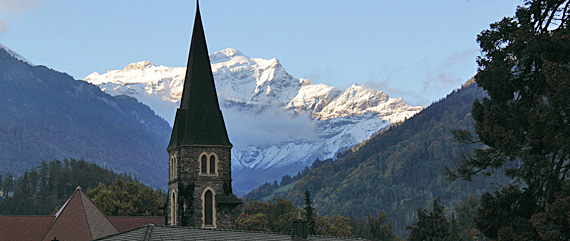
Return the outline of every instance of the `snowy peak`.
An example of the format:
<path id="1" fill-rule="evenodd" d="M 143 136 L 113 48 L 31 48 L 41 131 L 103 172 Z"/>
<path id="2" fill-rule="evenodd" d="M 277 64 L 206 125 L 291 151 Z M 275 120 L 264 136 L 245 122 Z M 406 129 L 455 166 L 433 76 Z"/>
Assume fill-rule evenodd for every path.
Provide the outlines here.
<path id="1" fill-rule="evenodd" d="M 318 113 L 321 111 L 343 92 L 336 88 L 328 86 L 324 84 L 320 84 L 314 85 L 308 84 L 302 86 L 297 95 L 288 103 L 287 108 L 292 108 L 298 113 L 305 111 L 310 111 L 313 118 L 318 118 Z"/>
<path id="2" fill-rule="evenodd" d="M 408 105 L 400 98 L 390 98 L 385 93 L 360 85 L 352 85 L 345 91 L 323 84 L 312 84 L 309 79 L 295 78 L 289 74 L 277 59 L 254 58 L 246 56 L 237 50 L 232 48 L 209 54 L 220 107 L 224 114 L 230 139 L 237 144 L 232 150 L 232 168 L 235 175 L 235 187 L 245 191 L 272 179 L 275 175 L 261 175 L 256 171 L 265 170 L 274 170 L 267 173 L 278 172 L 283 176 L 282 170 L 292 170 L 292 175 L 317 158 L 325 159 L 333 157 L 339 150 L 355 145 L 392 123 L 405 120 L 422 109 Z M 182 92 L 186 68 L 158 66 L 146 61 L 130 64 L 122 70 L 111 70 L 104 74 L 92 73 L 83 80 L 99 86 L 103 90 L 112 95 L 129 95 L 147 105 L 172 125 Z M 252 181 L 249 173 L 255 171 L 257 179 Z"/>
<path id="3" fill-rule="evenodd" d="M 304 111 L 310 111 L 313 119 L 326 120 L 337 118 L 356 116 L 367 113 L 381 114 L 381 118 L 392 121 L 400 121 L 397 116 L 389 116 L 393 113 L 409 112 L 406 114 L 414 113 L 422 109 L 421 108 L 408 106 L 401 98 L 392 99 L 381 91 L 377 91 L 366 86 L 354 84 L 343 92 L 339 89 L 322 84 L 312 85 L 303 86 L 295 97 L 288 103 L 287 108 L 293 109 L 298 113 Z"/>
<path id="4" fill-rule="evenodd" d="M 293 77 L 286 72 L 277 59 L 273 59 L 253 58 L 245 56 L 235 49 L 226 49 L 209 55 L 212 62 L 212 69 L 218 90 L 219 95 L 230 105 L 239 105 L 250 106 L 264 104 L 263 106 L 285 103 L 295 96 L 298 90 L 307 81 L 302 81 Z"/>
<path id="5" fill-rule="evenodd" d="M 355 84 L 351 86 L 322 110 L 319 114 L 319 119 L 329 119 L 362 114 L 366 112 L 372 111 L 372 108 L 377 106 L 389 99 L 387 95 L 383 92 L 374 90 L 365 86 Z"/>
<path id="6" fill-rule="evenodd" d="M 152 67 L 156 66 L 155 65 L 148 61 L 142 61 L 138 62 L 132 63 L 128 65 L 124 68 L 124 71 L 135 70 L 140 70 Z"/>
<path id="7" fill-rule="evenodd" d="M 9 55 L 13 57 L 30 65 L 35 66 L 34 64 L 19 54 L 12 50 L 6 46 L 2 44 L 0 44 L 0 49 L 4 49 Z"/>
<path id="8" fill-rule="evenodd" d="M 281 106 L 289 102 L 297 93 L 302 86 L 310 84 L 310 79 L 297 79 L 288 74 L 277 59 L 252 58 L 244 56 L 239 50 L 229 48 L 224 50 L 210 54 L 211 64 L 217 90 L 221 104 L 228 106 L 237 106 L 256 111 L 276 105 Z M 181 97 L 186 67 L 173 67 L 157 66 L 147 61 L 142 61 L 127 65 L 123 70 L 111 70 L 103 74 L 93 73 L 84 78 L 84 81 L 97 85 L 106 92 L 112 95 L 130 95 L 152 108 L 157 114 L 165 119 L 172 125 L 174 116 L 173 112 L 176 108 Z"/>
<path id="9" fill-rule="evenodd" d="M 391 114 L 403 112 L 410 116 L 422 108 L 408 106 L 401 98 L 391 99 L 383 92 L 374 90 L 362 85 L 352 85 L 345 91 L 322 84 L 313 85 L 309 79 L 296 79 L 287 72 L 276 58 L 268 59 L 247 57 L 235 49 L 229 48 L 210 54 L 211 64 L 220 102 L 224 108 L 237 108 L 241 111 L 249 110 L 256 113 L 264 109 L 278 106 L 292 110 L 299 115 L 302 111 L 310 114 L 313 119 L 326 120 L 337 118 L 355 116 L 367 113 L 384 114 L 383 119 L 393 122 L 401 120 L 403 116 L 395 116 Z M 130 95 L 149 106 L 172 125 L 174 116 L 173 112 L 176 108 L 181 97 L 186 68 L 182 67 L 173 67 L 157 66 L 148 61 L 142 61 L 127 65 L 123 70 L 111 70 L 104 74 L 92 73 L 83 80 L 96 85 L 106 92 L 112 95 Z"/>
<path id="10" fill-rule="evenodd" d="M 221 51 L 210 54 L 209 53 L 209 57 L 212 64 L 213 63 L 225 62 L 229 60 L 233 57 L 243 56 L 243 54 L 241 52 L 236 49 L 230 48 L 228 48 Z"/>

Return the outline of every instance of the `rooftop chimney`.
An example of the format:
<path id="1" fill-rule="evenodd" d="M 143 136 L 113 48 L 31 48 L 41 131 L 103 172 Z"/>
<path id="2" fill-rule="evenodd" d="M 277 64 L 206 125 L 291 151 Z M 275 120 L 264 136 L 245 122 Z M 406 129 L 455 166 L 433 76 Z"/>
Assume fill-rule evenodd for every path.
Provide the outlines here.
<path id="1" fill-rule="evenodd" d="M 307 221 L 305 221 L 299 218 L 298 220 L 294 221 L 293 222 L 293 226 L 292 239 L 307 239 L 308 235 L 308 228 Z"/>

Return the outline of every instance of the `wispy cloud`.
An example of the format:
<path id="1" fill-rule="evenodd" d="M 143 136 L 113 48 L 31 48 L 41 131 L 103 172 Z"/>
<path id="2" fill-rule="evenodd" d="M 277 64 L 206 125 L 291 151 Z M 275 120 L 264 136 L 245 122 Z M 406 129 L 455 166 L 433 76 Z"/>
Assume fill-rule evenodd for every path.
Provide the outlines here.
<path id="1" fill-rule="evenodd" d="M 393 83 L 399 81 L 398 77 L 394 77 L 394 73 L 398 73 L 406 70 L 402 67 L 394 68 L 388 67 L 388 65 L 384 65 L 379 67 L 377 71 L 371 74 L 370 75 L 367 82 L 363 83 L 364 85 L 376 90 L 381 91 L 387 94 L 392 98 L 402 97 L 406 102 L 407 104 L 414 105 L 428 106 L 429 100 L 419 93 L 418 93 L 411 88 L 404 88 L 401 86 L 397 86 L 395 87 Z"/>
<path id="2" fill-rule="evenodd" d="M 475 57 L 478 52 L 478 49 L 472 49 L 452 54 L 443 61 L 439 67 L 434 70 L 430 69 L 427 69 L 423 79 L 423 92 L 430 91 L 441 89 L 457 88 L 462 83 L 466 81 L 471 76 L 455 76 L 452 74 L 456 68 L 458 68 L 462 66 L 466 63 L 470 61 L 475 61 Z"/>
<path id="3" fill-rule="evenodd" d="M 0 11 L 3 12 L 18 12 L 25 11 L 36 8 L 42 6 L 45 2 L 45 0 L 0 0 Z"/>
<path id="4" fill-rule="evenodd" d="M 381 66 L 375 73 L 370 75 L 369 80 L 363 84 L 386 93 L 392 97 L 402 97 L 408 104 L 426 106 L 430 104 L 434 96 L 443 96 L 448 92 L 458 87 L 463 83 L 467 81 L 471 76 L 457 76 L 458 69 L 464 69 L 466 65 L 475 61 L 475 57 L 478 53 L 478 49 L 471 49 L 465 51 L 457 52 L 450 55 L 441 61 L 434 67 L 432 59 L 426 57 L 420 58 L 410 63 L 414 70 L 424 71 L 419 76 L 419 84 L 412 86 L 405 86 L 394 84 L 398 81 L 406 81 L 397 76 L 404 71 L 410 71 L 409 66 L 398 68 L 390 68 L 386 66 Z"/>
<path id="5" fill-rule="evenodd" d="M 474 61 L 473 57 L 478 53 L 479 53 L 479 49 L 472 49 L 461 52 L 455 53 L 450 56 L 444 60 L 441 69 L 448 69 L 459 63 L 462 63 L 466 61 Z"/>
<path id="6" fill-rule="evenodd" d="M 390 98 L 394 98 L 401 97 L 405 100 L 407 104 L 415 106 L 419 105 L 423 107 L 427 106 L 431 102 L 426 97 L 410 89 L 396 88 L 392 87 L 388 81 L 379 81 L 369 80 L 368 82 L 364 83 L 364 85 L 376 90 L 381 91 L 389 95 Z"/>
<path id="7" fill-rule="evenodd" d="M 315 124 L 308 115 L 293 115 L 291 111 L 285 110 L 278 106 L 272 106 L 263 111 L 255 113 L 247 111 L 240 111 L 228 108 L 228 109 L 223 108 L 224 119 L 233 121 L 226 122 L 231 141 L 238 147 L 257 146 L 266 147 L 290 141 L 295 141 L 311 139 L 315 138 Z"/>
<path id="8" fill-rule="evenodd" d="M 325 68 L 314 68 L 312 69 L 308 72 L 303 75 L 303 78 L 307 78 L 312 80 L 316 80 L 318 82 L 325 82 L 328 80 L 332 79 L 335 74 L 336 74 L 334 70 L 334 69 L 327 67 Z"/>
<path id="9" fill-rule="evenodd" d="M 19 14 L 35 9 L 44 5 L 47 0 L 0 0 L 0 32 L 4 32 L 8 30 L 7 23 L 5 19 L 7 15 Z"/>

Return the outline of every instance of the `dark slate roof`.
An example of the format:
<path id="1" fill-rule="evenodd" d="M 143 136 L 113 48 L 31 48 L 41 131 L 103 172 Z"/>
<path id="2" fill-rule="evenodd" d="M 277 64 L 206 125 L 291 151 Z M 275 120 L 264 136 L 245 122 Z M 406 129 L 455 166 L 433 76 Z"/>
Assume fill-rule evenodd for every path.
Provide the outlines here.
<path id="1" fill-rule="evenodd" d="M 292 239 L 290 235 L 279 234 L 277 233 L 225 230 L 211 229 L 204 229 L 191 227 L 169 226 L 162 226 L 148 225 L 143 227 L 101 238 L 96 240 L 113 241 L 139 240 L 152 241 L 167 241 L 171 240 L 192 241 L 227 240 L 244 241 L 282 241 L 299 240 L 297 239 Z M 347 240 L 351 238 L 330 237 L 320 236 L 309 236 L 308 240 L 330 241 L 339 240 Z"/>
<path id="2" fill-rule="evenodd" d="M 215 85 L 210 63 L 201 17 L 198 4 L 197 3 L 196 13 L 188 60 L 183 92 L 180 106 L 177 110 L 171 138 L 168 149 L 185 145 L 199 145 L 232 146 L 229 140 L 217 97 Z"/>
<path id="3" fill-rule="evenodd" d="M 216 195 L 215 200 L 217 205 L 218 204 L 237 204 L 235 205 L 243 204 L 243 202 L 234 195 Z"/>
<path id="4" fill-rule="evenodd" d="M 54 219 L 54 216 L 4 216 L 0 215 L 0 240 L 6 240 L 37 241 L 43 238 Z"/>
<path id="5" fill-rule="evenodd" d="M 144 226 L 150 224 L 161 225 L 165 225 L 165 217 L 163 216 L 152 217 L 140 216 L 110 216 L 108 217 L 118 230 L 121 232 Z"/>

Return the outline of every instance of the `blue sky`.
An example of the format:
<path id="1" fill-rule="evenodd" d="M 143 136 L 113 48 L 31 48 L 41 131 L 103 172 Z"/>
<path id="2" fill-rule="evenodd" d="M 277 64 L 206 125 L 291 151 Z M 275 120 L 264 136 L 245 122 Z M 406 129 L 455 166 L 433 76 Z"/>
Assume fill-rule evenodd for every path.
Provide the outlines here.
<path id="1" fill-rule="evenodd" d="M 336 0 L 202 0 L 200 5 L 209 51 L 213 52 L 228 48 L 236 48 L 249 57 L 277 58 L 288 72 L 298 78 L 309 78 L 315 83 L 324 83 L 344 90 L 354 83 L 363 84 L 385 92 L 392 97 L 402 97 L 410 104 L 424 106 L 443 97 L 452 90 L 458 87 L 476 73 L 476 58 L 479 54 L 476 35 L 504 16 L 512 16 L 520 0 L 413 0 L 405 1 L 361 0 L 344 1 Z M 91 73 L 123 68 L 131 62 L 148 60 L 157 65 L 174 66 L 185 66 L 187 58 L 195 8 L 195 1 L 108 0 L 87 1 L 69 0 L 0 0 L 0 42 L 34 63 L 43 65 L 81 79 Z"/>

